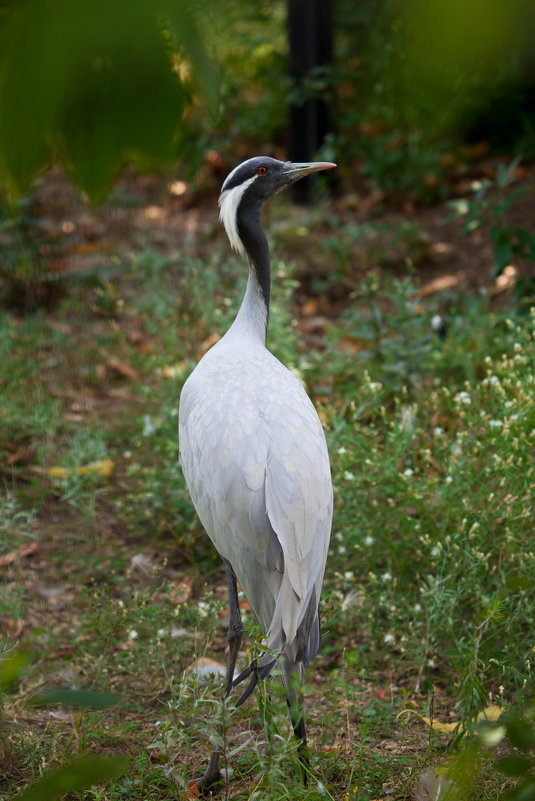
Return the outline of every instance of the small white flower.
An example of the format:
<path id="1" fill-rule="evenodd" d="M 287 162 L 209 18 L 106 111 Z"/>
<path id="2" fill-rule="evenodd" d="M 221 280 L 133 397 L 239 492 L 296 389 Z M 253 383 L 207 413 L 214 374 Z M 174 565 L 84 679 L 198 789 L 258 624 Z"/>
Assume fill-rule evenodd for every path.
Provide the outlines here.
<path id="1" fill-rule="evenodd" d="M 365 545 L 370 546 L 372 546 L 374 543 L 374 539 L 373 537 L 368 535 L 365 539 L 364 541 Z"/>
<path id="2" fill-rule="evenodd" d="M 137 639 L 138 635 L 138 633 L 135 629 L 131 629 L 129 633 L 129 638 L 130 640 L 134 640 Z"/>
<path id="3" fill-rule="evenodd" d="M 403 472 L 403 476 L 407 477 L 411 477 L 414 473 L 413 469 L 409 468 L 408 468 Z"/>
<path id="4" fill-rule="evenodd" d="M 341 541 L 343 540 L 343 534 L 340 532 L 336 532 L 334 536 L 336 540 Z"/>
<path id="5" fill-rule="evenodd" d="M 493 428 L 503 427 L 503 421 L 497 420 L 490 420 L 489 423 L 490 427 Z"/>
<path id="6" fill-rule="evenodd" d="M 445 483 L 447 484 L 451 484 L 453 480 L 453 478 L 452 477 L 448 475 L 445 479 Z"/>
<path id="7" fill-rule="evenodd" d="M 444 429 L 440 426 L 436 426 L 433 432 L 434 434 L 434 436 L 439 437 L 443 435 L 444 433 Z"/>
<path id="8" fill-rule="evenodd" d="M 413 611 L 417 613 L 419 613 L 422 611 L 422 607 L 421 604 L 417 603 L 416 603 L 413 608 Z"/>
<path id="9" fill-rule="evenodd" d="M 344 479 L 348 481 L 352 481 L 356 478 L 355 477 L 353 473 L 349 471 L 345 471 L 344 474 Z"/>
<path id="10" fill-rule="evenodd" d="M 392 574 L 389 572 L 385 572 L 381 577 L 384 583 L 392 580 Z"/>
<path id="11" fill-rule="evenodd" d="M 431 556 L 434 558 L 438 557 L 441 553 L 441 548 L 437 546 L 436 546 L 432 548 L 431 552 Z"/>
<path id="12" fill-rule="evenodd" d="M 157 636 L 160 638 L 164 637 L 166 632 L 165 633 L 165 629 L 159 628 L 157 632 Z"/>
<path id="13" fill-rule="evenodd" d="M 155 433 L 157 429 L 150 415 L 146 413 L 143 418 L 143 429 L 142 434 L 144 437 L 148 437 Z"/>
<path id="14" fill-rule="evenodd" d="M 389 644 L 394 642 L 395 638 L 393 634 L 391 633 L 387 633 L 384 637 L 383 641 L 385 644 Z"/>
<path id="15" fill-rule="evenodd" d="M 374 392 L 378 391 L 382 388 L 382 384 L 379 382 L 370 382 L 369 387 L 372 392 Z"/>
<path id="16" fill-rule="evenodd" d="M 209 606 L 206 602 L 200 601 L 198 603 L 198 608 L 200 613 L 202 617 L 207 617 L 209 612 Z"/>
<path id="17" fill-rule="evenodd" d="M 460 391 L 454 398 L 454 400 L 461 404 L 468 405 L 470 405 L 472 401 L 470 396 L 468 392 L 464 391 Z"/>
<path id="18" fill-rule="evenodd" d="M 337 550 L 338 554 L 342 554 L 342 555 L 346 553 L 346 547 L 344 546 L 339 546 Z"/>
<path id="19" fill-rule="evenodd" d="M 341 455 L 348 453 L 345 447 L 340 447 L 337 451 L 338 454 Z"/>
<path id="20" fill-rule="evenodd" d="M 351 571 L 346 571 L 344 574 L 344 580 L 348 581 L 352 581 L 354 578 L 354 573 Z"/>
<path id="21" fill-rule="evenodd" d="M 434 331 L 440 331 L 440 330 L 442 326 L 442 317 L 438 314 L 434 314 L 431 320 L 431 326 Z"/>

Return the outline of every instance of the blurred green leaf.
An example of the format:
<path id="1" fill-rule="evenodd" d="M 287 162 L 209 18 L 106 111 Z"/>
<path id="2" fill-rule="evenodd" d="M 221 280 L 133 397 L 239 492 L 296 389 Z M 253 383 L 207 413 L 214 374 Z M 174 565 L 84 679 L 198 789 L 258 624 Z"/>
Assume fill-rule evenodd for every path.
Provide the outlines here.
<path id="1" fill-rule="evenodd" d="M 214 100 L 216 82 L 213 71 L 209 65 L 194 18 L 189 12 L 187 0 L 161 0 L 155 3 L 127 0 L 79 0 L 74 4 L 66 0 L 23 0 L 10 8 L 9 13 L 0 18 L 0 180 L 4 180 L 13 194 L 22 193 L 39 171 L 52 159 L 60 157 L 72 176 L 94 201 L 102 198 L 124 161 L 135 161 L 144 167 L 155 166 L 171 159 L 175 153 L 175 139 L 187 98 L 177 55 L 174 61 L 165 27 L 172 16 L 175 35 L 199 76 L 199 86 Z"/>
<path id="2" fill-rule="evenodd" d="M 520 34 L 525 12 L 521 9 L 511 8 L 500 0 L 436 0 L 432 5 L 422 0 L 408 0 L 404 5 L 403 23 L 407 30 L 405 91 L 407 95 L 407 103 L 411 101 L 409 93 L 416 97 L 423 93 L 437 109 L 436 118 L 460 118 L 474 101 L 472 81 L 472 75 L 488 76 L 488 83 L 496 67 L 496 63 L 505 58 Z"/>
<path id="3" fill-rule="evenodd" d="M 528 778 L 523 781 L 513 789 L 505 793 L 503 797 L 503 801 L 533 801 L 535 794 L 535 778 Z"/>
<path id="4" fill-rule="evenodd" d="M 516 592 L 527 589 L 531 586 L 531 579 L 526 575 L 518 575 L 509 577 L 506 582 L 507 588 L 513 592 Z"/>
<path id="5" fill-rule="evenodd" d="M 100 784 L 124 772 L 129 761 L 124 757 L 85 756 L 71 760 L 66 764 L 49 772 L 36 782 L 30 786 L 18 797 L 18 801 L 51 801 L 61 795 L 71 792 L 86 789 L 96 784 Z"/>
<path id="6" fill-rule="evenodd" d="M 513 245 L 511 237 L 511 233 L 509 227 L 505 226 L 493 225 L 490 230 L 490 234 L 494 245 L 494 254 L 495 264 L 491 274 L 492 280 L 499 276 L 510 262 L 513 251 Z"/>
<path id="7" fill-rule="evenodd" d="M 529 770 L 532 764 L 530 760 L 520 756 L 514 755 L 508 755 L 497 761 L 496 768 L 502 773 L 507 776 L 521 776 Z"/>
<path id="8" fill-rule="evenodd" d="M 7 688 L 19 679 L 25 666 L 26 666 L 29 661 L 28 655 L 22 652 L 16 652 L 0 663 L 0 688 L 3 689 Z"/>
<path id="9" fill-rule="evenodd" d="M 530 184 L 527 184 L 519 187 L 515 190 L 507 194 L 507 196 L 499 203 L 495 206 L 494 213 L 498 215 L 504 214 L 514 203 L 517 199 L 530 192 L 533 192 L 534 187 Z M 498 182 L 495 183 L 499 186 Z"/>
<path id="10" fill-rule="evenodd" d="M 32 705 L 41 706 L 56 703 L 66 705 L 79 707 L 98 708 L 110 707 L 117 704 L 118 700 L 114 695 L 104 692 L 99 692 L 90 690 L 62 688 L 49 688 L 42 691 L 33 697 L 30 702 Z"/>
<path id="11" fill-rule="evenodd" d="M 210 109 L 215 110 L 219 100 L 219 84 L 217 72 L 214 64 L 207 56 L 206 51 L 198 30 L 195 17 L 194 4 L 185 0 L 180 1 L 172 0 L 161 0 L 164 6 L 162 15 L 169 23 L 172 31 L 176 36 L 178 49 L 183 52 L 193 71 L 193 79 L 199 89 L 206 100 Z"/>
<path id="12" fill-rule="evenodd" d="M 512 745 L 522 749 L 531 748 L 535 746 L 535 729 L 528 723 L 520 718 L 516 717 L 506 723 L 507 734 Z"/>

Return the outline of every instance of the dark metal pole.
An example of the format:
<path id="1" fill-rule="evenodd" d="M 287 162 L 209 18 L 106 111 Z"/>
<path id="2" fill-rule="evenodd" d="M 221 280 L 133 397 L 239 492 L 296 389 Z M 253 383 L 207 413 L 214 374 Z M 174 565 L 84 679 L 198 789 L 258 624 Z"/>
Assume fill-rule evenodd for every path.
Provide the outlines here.
<path id="1" fill-rule="evenodd" d="M 289 71 L 294 84 L 293 91 L 294 96 L 290 105 L 289 116 L 290 133 L 289 158 L 293 161 L 311 161 L 324 140 L 329 130 L 329 118 L 327 105 L 323 99 L 313 96 L 308 80 L 323 67 L 332 65 L 333 49 L 333 7 L 332 0 L 288 0 L 288 22 L 290 55 L 289 62 Z M 294 185 L 293 194 L 295 202 L 306 204 L 311 202 L 311 178 L 306 178 Z"/>

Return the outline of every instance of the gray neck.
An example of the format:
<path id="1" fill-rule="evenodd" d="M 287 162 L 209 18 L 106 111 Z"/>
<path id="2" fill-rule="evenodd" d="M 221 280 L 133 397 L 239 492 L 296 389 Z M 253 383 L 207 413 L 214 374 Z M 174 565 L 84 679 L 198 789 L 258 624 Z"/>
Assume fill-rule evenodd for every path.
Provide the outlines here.
<path id="1" fill-rule="evenodd" d="M 246 292 L 234 324 L 241 329 L 244 326 L 261 339 L 265 344 L 269 315 L 270 287 L 270 261 L 269 250 L 266 236 L 260 222 L 260 208 L 246 208 L 238 207 L 237 222 L 238 232 L 249 260 L 249 276 Z"/>

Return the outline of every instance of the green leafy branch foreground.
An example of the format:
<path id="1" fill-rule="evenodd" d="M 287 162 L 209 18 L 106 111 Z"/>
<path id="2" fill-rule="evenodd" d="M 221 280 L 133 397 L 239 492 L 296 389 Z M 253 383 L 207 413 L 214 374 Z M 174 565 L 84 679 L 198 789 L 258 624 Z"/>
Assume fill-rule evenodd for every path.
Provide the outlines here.
<path id="1" fill-rule="evenodd" d="M 22 801 L 53 801 L 64 794 L 86 789 L 116 777 L 125 771 L 129 760 L 123 757 L 117 757 L 88 755 L 76 757 L 55 768 L 48 770 L 41 778 L 27 786 L 22 793 L 17 796 Z M 30 703 L 38 705 L 44 704 L 59 703 L 71 706 L 92 707 L 105 707 L 117 702 L 112 696 L 93 692 L 64 689 L 45 692 L 33 697 Z M 4 693 L 21 678 L 23 670 L 29 661 L 27 656 L 22 651 L 15 651 L 0 660 L 0 700 L 3 700 Z"/>

